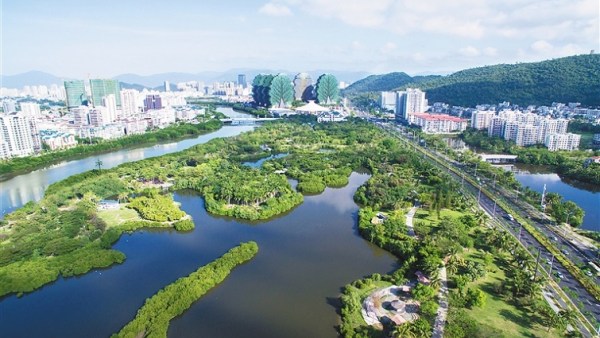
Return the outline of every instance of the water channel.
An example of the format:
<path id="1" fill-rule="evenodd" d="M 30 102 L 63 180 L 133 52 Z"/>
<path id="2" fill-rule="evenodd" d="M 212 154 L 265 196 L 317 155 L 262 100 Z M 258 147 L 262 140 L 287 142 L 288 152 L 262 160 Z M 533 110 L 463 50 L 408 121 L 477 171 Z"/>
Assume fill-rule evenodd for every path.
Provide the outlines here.
<path id="1" fill-rule="evenodd" d="M 189 233 L 178 233 L 174 231 L 139 231 L 121 238 L 114 247 L 126 254 L 127 260 L 122 264 L 103 270 L 95 271 L 78 278 L 61 279 L 35 292 L 22 297 L 10 296 L 0 301 L 0 337 L 105 337 L 117 331 L 131 319 L 145 300 L 167 284 L 209 262 L 240 242 L 254 240 L 259 244 L 260 252 L 252 261 L 235 269 L 225 281 L 202 298 L 180 317 L 173 321 L 168 335 L 174 337 L 337 337 L 335 326 L 338 322 L 335 305 L 342 286 L 365 275 L 390 272 L 397 267 L 396 258 L 359 237 L 356 227 L 358 208 L 352 198 L 356 189 L 368 179 L 369 175 L 353 173 L 346 188 L 328 189 L 320 195 L 306 196 L 304 202 L 286 215 L 264 222 L 243 222 L 228 218 L 211 216 L 204 210 L 202 198 L 192 191 L 181 191 L 175 194 L 175 200 L 181 203 L 182 209 L 192 216 L 196 225 L 195 230 Z"/>
<path id="2" fill-rule="evenodd" d="M 582 229 L 596 231 L 600 232 L 600 187 L 591 184 L 587 184 L 580 182 L 559 177 L 559 175 L 551 171 L 550 167 L 533 165 L 517 164 L 512 169 L 515 173 L 516 179 L 524 186 L 526 186 L 535 191 L 542 193 L 545 185 L 548 192 L 554 192 L 560 194 L 566 200 L 573 201 L 585 211 L 585 215 L 581 227 Z M 447 137 L 442 139 L 453 149 L 461 151 L 466 149 L 470 149 L 476 152 L 482 152 L 478 150 L 470 148 L 461 140 L 455 137 Z"/>

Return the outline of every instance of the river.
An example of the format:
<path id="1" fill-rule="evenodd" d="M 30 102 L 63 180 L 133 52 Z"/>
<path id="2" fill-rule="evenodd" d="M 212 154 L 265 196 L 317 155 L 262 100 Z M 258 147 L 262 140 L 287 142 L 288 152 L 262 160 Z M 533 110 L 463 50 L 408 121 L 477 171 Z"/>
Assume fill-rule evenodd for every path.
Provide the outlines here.
<path id="1" fill-rule="evenodd" d="M 94 169 L 98 159 L 102 161 L 102 169 L 108 169 L 124 163 L 181 151 L 195 145 L 205 143 L 215 138 L 235 136 L 243 132 L 253 130 L 254 126 L 226 126 L 217 131 L 202 135 L 195 138 L 185 139 L 180 141 L 139 148 L 129 148 L 76 160 L 62 162 L 51 166 L 14 177 L 0 183 L 0 218 L 30 201 L 37 201 L 42 198 L 45 190 L 50 184 L 64 179 L 70 176 Z M 217 110 L 230 117 L 252 117 L 252 115 L 235 112 L 230 108 L 220 106 Z"/>
<path id="2" fill-rule="evenodd" d="M 204 210 L 202 198 L 192 191 L 180 191 L 175 194 L 175 200 L 181 203 L 181 208 L 193 217 L 196 227 L 191 233 L 180 233 L 170 230 L 140 231 L 122 237 L 114 247 L 128 255 L 125 263 L 103 270 L 95 271 L 77 278 L 62 279 L 24 297 L 9 296 L 0 302 L 0 337 L 106 337 L 117 331 L 135 316 L 136 311 L 146 299 L 168 284 L 216 258 L 238 243 L 250 240 L 256 241 L 260 247 L 258 255 L 251 261 L 235 269 L 225 281 L 198 301 L 186 312 L 172 322 L 169 332 L 170 337 L 337 337 L 335 326 L 339 321 L 336 311 L 337 298 L 343 285 L 368 274 L 390 272 L 398 266 L 393 256 L 362 239 L 357 232 L 357 207 L 352 198 L 356 189 L 368 179 L 369 175 L 353 173 L 346 187 L 336 189 L 328 188 L 320 195 L 306 196 L 303 203 L 285 215 L 263 222 L 246 222 L 210 215 Z"/>

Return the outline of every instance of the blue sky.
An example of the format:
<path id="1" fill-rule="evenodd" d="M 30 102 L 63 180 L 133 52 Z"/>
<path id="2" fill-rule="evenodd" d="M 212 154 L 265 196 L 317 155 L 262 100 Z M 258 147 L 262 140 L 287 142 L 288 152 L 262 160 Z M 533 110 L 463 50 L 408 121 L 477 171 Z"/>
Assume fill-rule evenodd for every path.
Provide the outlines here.
<path id="1" fill-rule="evenodd" d="M 222 71 L 233 68 L 265 68 L 295 71 L 319 69 L 367 71 L 374 73 L 404 71 L 410 74 L 447 72 L 491 64 L 535 61 L 600 50 L 599 0 L 327 0 L 229 1 L 225 0 L 179 1 L 128 0 L 78 1 L 1 0 L 2 4 L 2 73 L 8 75 L 34 70 L 44 71 L 60 76 L 81 78 L 87 75 L 109 77 L 124 73 L 151 74 L 166 72 Z"/>

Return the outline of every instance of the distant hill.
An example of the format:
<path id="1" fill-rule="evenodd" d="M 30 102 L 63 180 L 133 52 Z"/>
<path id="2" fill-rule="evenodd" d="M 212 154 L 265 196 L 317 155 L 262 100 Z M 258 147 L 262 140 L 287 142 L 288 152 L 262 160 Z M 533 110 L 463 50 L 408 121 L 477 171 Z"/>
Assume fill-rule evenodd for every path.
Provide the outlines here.
<path id="1" fill-rule="evenodd" d="M 141 75 L 129 73 L 118 75 L 112 78 L 121 82 L 123 88 L 158 88 L 164 86 L 164 81 L 169 81 L 173 91 L 177 82 L 197 81 L 204 82 L 208 85 L 214 82 L 237 81 L 239 74 L 245 74 L 247 82 L 251 83 L 254 77 L 261 73 L 267 73 L 271 74 L 284 73 L 288 75 L 291 79 L 298 73 L 302 71 L 288 71 L 280 69 L 235 68 L 225 71 L 207 71 L 196 73 L 173 72 L 148 75 Z M 1 76 L 2 86 L 9 88 L 21 88 L 26 85 L 48 85 L 55 84 L 59 85 L 70 78 L 62 78 L 48 73 L 37 71 L 30 72 L 6 76 L 6 75 Z M 341 81 L 351 83 L 370 74 L 362 71 L 313 70 L 308 72 L 316 83 L 317 77 L 324 73 L 332 73 Z"/>
<path id="2" fill-rule="evenodd" d="M 28 85 L 44 85 L 49 86 L 53 84 L 59 85 L 63 83 L 66 78 L 61 78 L 48 73 L 43 72 L 39 71 L 32 71 L 13 75 L 2 75 L 1 78 L 2 87 L 11 88 L 21 88 Z"/>
<path id="3" fill-rule="evenodd" d="M 376 92 L 390 90 L 401 90 L 411 86 L 426 91 L 429 102 L 444 102 L 452 105 L 469 106 L 485 103 L 496 103 L 506 101 L 520 105 L 549 105 L 553 102 L 578 102 L 586 106 L 600 106 L 600 54 L 595 54 L 573 56 L 533 63 L 504 64 L 467 69 L 445 76 L 436 76 L 414 77 L 409 82 L 405 73 L 393 73 L 368 77 L 358 81 L 347 88 L 344 93 L 351 96 L 360 93 Z M 393 83 L 404 82 L 394 86 Z"/>
<path id="4" fill-rule="evenodd" d="M 403 72 L 394 72 L 381 75 L 372 75 L 353 83 L 343 91 L 345 95 L 349 95 L 368 92 L 390 91 L 410 83 L 417 83 L 441 77 L 436 75 L 420 76 L 412 77 Z"/>

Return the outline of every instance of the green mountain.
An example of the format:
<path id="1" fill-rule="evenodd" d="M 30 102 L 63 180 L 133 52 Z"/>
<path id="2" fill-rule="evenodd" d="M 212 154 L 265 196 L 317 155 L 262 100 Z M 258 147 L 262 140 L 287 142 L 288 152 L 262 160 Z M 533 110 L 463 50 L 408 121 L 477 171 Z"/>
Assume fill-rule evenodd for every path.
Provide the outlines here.
<path id="1" fill-rule="evenodd" d="M 445 102 L 453 105 L 468 106 L 473 106 L 484 103 L 495 103 L 506 101 L 521 105 L 549 105 L 553 102 L 579 102 L 585 106 L 600 106 L 600 54 L 595 54 L 573 56 L 533 63 L 504 64 L 474 68 L 460 71 L 450 75 L 405 83 L 394 88 L 394 90 L 399 90 L 409 87 L 415 87 L 426 91 L 429 102 Z M 393 89 L 381 85 L 378 81 L 369 80 L 366 84 L 373 83 L 373 86 L 358 86 L 362 93 Z M 348 88 L 365 81 L 371 77 L 359 81 Z M 384 79 L 387 75 L 380 75 Z"/>
<path id="2" fill-rule="evenodd" d="M 355 82 L 346 88 L 343 93 L 350 96 L 361 93 L 370 92 L 389 91 L 410 83 L 417 83 L 433 79 L 440 77 L 436 75 L 428 76 L 418 76 L 412 77 L 403 72 L 395 72 L 381 75 L 372 75 Z"/>

